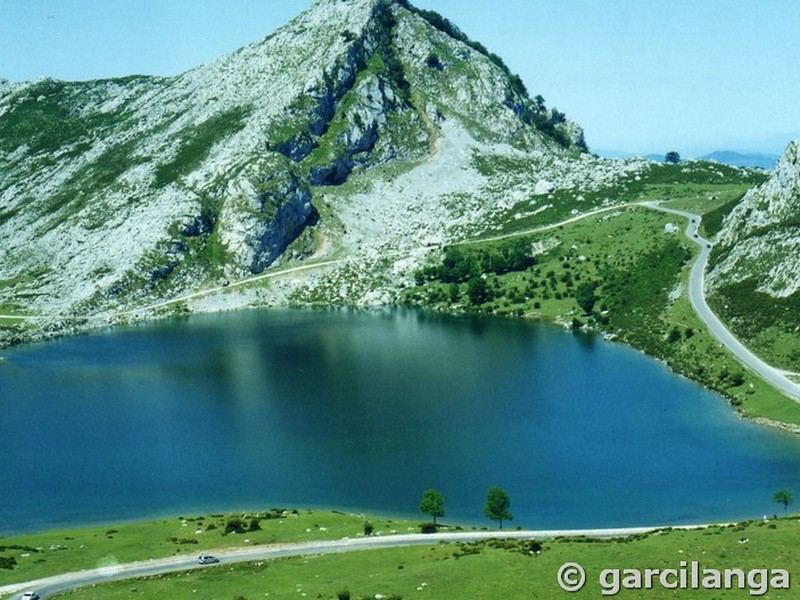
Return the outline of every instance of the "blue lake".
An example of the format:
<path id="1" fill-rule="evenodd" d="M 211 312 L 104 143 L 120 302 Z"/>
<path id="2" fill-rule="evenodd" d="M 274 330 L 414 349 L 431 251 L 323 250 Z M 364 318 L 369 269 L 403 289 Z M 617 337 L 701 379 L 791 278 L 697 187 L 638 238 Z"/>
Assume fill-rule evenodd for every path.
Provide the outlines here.
<path id="1" fill-rule="evenodd" d="M 417 517 L 422 490 L 434 486 L 444 494 L 448 522 L 490 525 L 481 514 L 487 488 L 496 484 L 508 490 L 515 517 L 510 526 L 546 528 L 675 524 L 759 517 L 779 511 L 771 496 L 778 487 L 800 490 L 800 439 L 739 420 L 720 398 L 668 372 L 662 365 L 626 347 L 544 325 L 498 319 L 445 317 L 401 310 L 380 312 L 267 310 L 194 317 L 9 349 L 0 367 L 0 533 L 159 516 L 246 509 L 327 507 Z"/>

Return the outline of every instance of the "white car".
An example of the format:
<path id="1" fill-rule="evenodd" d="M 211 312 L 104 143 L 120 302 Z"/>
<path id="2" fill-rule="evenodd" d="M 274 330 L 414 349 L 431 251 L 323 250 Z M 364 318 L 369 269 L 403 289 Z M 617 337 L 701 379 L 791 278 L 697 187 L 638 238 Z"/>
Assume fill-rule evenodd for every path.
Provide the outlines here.
<path id="1" fill-rule="evenodd" d="M 218 563 L 219 559 L 211 555 L 201 554 L 198 558 L 198 562 L 203 565 L 210 564 Z"/>
<path id="2" fill-rule="evenodd" d="M 23 600 L 40 600 L 40 595 L 36 592 L 32 591 L 28 591 L 28 592 L 23 593 L 21 597 L 22 599 Z"/>

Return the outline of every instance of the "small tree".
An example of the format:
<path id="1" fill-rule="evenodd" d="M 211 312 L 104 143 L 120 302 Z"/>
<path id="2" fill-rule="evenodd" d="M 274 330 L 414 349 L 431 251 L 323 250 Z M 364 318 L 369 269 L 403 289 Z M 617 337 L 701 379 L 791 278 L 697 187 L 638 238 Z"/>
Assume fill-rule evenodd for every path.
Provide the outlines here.
<path id="1" fill-rule="evenodd" d="M 444 517 L 445 515 L 443 495 L 438 490 L 432 489 L 426 489 L 423 494 L 420 505 L 420 509 L 422 513 L 431 516 L 435 526 L 437 517 Z"/>
<path id="2" fill-rule="evenodd" d="M 450 283 L 448 289 L 448 293 L 449 299 L 451 303 L 456 303 L 459 301 L 461 294 L 460 286 L 456 283 Z"/>
<path id="3" fill-rule="evenodd" d="M 575 298 L 577 303 L 581 307 L 585 314 L 591 314 L 597 299 L 595 294 L 596 284 L 589 282 L 583 282 L 577 286 L 575 293 Z"/>
<path id="4" fill-rule="evenodd" d="M 479 305 L 491 300 L 489 289 L 485 279 L 479 275 L 469 280 L 467 287 L 467 294 L 470 301 L 473 305 Z"/>
<path id="5" fill-rule="evenodd" d="M 510 512 L 510 499 L 508 493 L 504 490 L 495 486 L 488 490 L 486 503 L 484 507 L 484 515 L 491 520 L 498 521 L 501 530 L 503 525 L 503 520 L 512 520 L 513 516 Z"/>
<path id="6" fill-rule="evenodd" d="M 677 164 L 681 162 L 680 154 L 676 151 L 668 151 L 665 156 L 665 162 L 671 164 Z"/>
<path id="7" fill-rule="evenodd" d="M 244 519 L 237 517 L 231 517 L 226 521 L 224 534 L 234 533 L 241 534 L 247 532 L 247 525 Z"/>
<path id="8" fill-rule="evenodd" d="M 786 489 L 781 489 L 774 492 L 773 498 L 776 502 L 783 505 L 785 514 L 788 509 L 788 507 L 793 501 L 792 495 L 790 491 Z"/>

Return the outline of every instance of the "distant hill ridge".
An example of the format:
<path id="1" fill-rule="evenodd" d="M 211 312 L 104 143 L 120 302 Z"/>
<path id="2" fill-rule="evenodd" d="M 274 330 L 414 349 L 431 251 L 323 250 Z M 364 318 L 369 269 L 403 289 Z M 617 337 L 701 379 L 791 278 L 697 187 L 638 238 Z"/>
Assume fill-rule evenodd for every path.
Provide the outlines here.
<path id="1" fill-rule="evenodd" d="M 778 162 L 779 156 L 770 154 L 758 153 L 744 153 L 733 151 L 716 151 L 701 157 L 704 160 L 712 160 L 733 166 L 747 167 L 752 168 L 761 168 L 765 170 L 772 170 Z"/>
<path id="2" fill-rule="evenodd" d="M 693 160 L 707 160 L 714 161 L 733 166 L 770 170 L 774 168 L 778 160 L 779 156 L 770 154 L 750 152 L 722 151 L 717 151 L 698 157 L 683 157 L 684 159 Z M 600 155 L 610 158 L 629 158 L 640 157 L 655 162 L 664 162 L 666 153 L 662 154 L 653 153 L 641 154 L 610 150 L 608 151 L 599 151 Z"/>

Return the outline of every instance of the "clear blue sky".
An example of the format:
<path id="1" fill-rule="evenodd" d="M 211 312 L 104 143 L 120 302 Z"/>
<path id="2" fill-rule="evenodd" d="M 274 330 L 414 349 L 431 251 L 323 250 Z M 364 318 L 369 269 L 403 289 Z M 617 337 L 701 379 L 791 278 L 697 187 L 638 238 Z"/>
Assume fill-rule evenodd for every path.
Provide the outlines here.
<path id="1" fill-rule="evenodd" d="M 511 69 L 521 75 L 531 93 L 540 95 L 583 125 L 591 149 L 662 153 L 673 148 L 686 157 L 717 149 L 751 150 L 780 153 L 791 138 L 800 136 L 800 3 L 795 0 L 506 0 L 500 3 L 470 0 L 416 0 L 415 5 L 443 13 L 472 37 L 503 57 Z M 18 81 L 47 76 L 70 80 L 117 76 L 137 73 L 173 75 L 208 61 L 266 35 L 312 4 L 305 0 L 0 0 L 0 77 Z"/>

